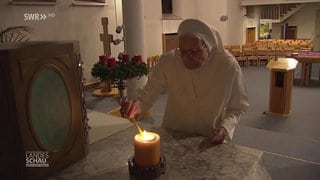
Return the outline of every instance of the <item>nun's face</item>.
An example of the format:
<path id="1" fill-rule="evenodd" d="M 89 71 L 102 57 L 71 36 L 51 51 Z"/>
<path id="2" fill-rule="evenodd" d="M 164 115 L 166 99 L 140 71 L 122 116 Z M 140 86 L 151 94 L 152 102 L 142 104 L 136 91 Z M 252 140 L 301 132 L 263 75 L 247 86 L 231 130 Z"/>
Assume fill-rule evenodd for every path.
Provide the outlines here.
<path id="1" fill-rule="evenodd" d="M 208 50 L 203 42 L 199 39 L 195 37 L 189 36 L 183 36 L 179 38 L 179 52 L 184 65 L 186 68 L 192 70 L 200 68 L 208 58 Z"/>

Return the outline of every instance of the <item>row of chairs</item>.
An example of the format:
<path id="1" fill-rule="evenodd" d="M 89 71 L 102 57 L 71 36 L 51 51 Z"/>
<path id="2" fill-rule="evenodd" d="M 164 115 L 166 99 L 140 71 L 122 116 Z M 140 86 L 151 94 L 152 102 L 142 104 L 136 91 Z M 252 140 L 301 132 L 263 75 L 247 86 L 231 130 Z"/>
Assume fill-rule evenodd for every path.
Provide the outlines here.
<path id="1" fill-rule="evenodd" d="M 285 57 L 289 54 L 300 51 L 313 51 L 313 41 L 309 39 L 283 40 L 285 39 L 269 39 L 267 40 L 261 40 L 244 44 L 245 45 L 229 45 L 223 46 L 233 54 L 241 65 L 247 67 L 251 65 L 256 66 L 260 66 L 262 63 L 267 64 L 271 59 L 275 59 L 281 57 Z"/>
<path id="2" fill-rule="evenodd" d="M 250 48 L 244 48 L 243 51 L 239 49 L 233 49 L 231 52 L 235 57 L 239 63 L 239 64 L 243 66 L 248 67 L 249 65 L 260 66 L 260 63 L 264 62 L 266 65 L 269 61 L 269 60 L 273 58 L 274 56 L 279 57 L 280 57 L 280 53 L 277 53 L 273 54 L 268 51 L 263 50 L 259 50 L 257 51 Z M 149 70 L 151 73 L 158 62 L 160 58 L 160 55 L 155 55 L 157 56 L 152 56 L 147 58 L 147 65 L 149 69 Z M 284 56 L 282 53 L 281 54 L 281 56 Z"/>
<path id="3" fill-rule="evenodd" d="M 160 55 L 155 55 L 157 56 L 152 56 L 147 58 L 147 65 L 149 69 L 149 70 L 153 70 L 156 65 L 158 62 L 160 58 Z"/>
<path id="4" fill-rule="evenodd" d="M 246 44 L 242 45 L 237 44 L 235 45 L 226 45 L 225 48 L 229 50 L 229 51 L 233 49 L 241 49 L 246 48 L 261 49 L 278 50 L 282 50 L 282 51 L 287 49 L 299 51 L 302 50 L 308 50 L 312 51 L 313 49 L 313 40 L 309 39 L 304 39 L 306 40 L 300 39 L 292 39 L 288 40 L 280 39 L 271 39 L 269 40 L 260 40 L 252 42 L 247 42 Z"/>
<path id="5" fill-rule="evenodd" d="M 289 46 L 288 47 L 278 48 L 270 49 L 272 48 L 262 47 L 258 47 L 247 44 L 245 45 L 235 45 L 225 46 L 225 49 L 229 50 L 232 55 L 236 58 L 240 65 L 245 66 L 243 67 L 254 66 L 259 66 L 262 64 L 266 65 L 271 59 L 275 59 L 281 57 L 286 57 L 287 55 L 297 51 L 297 49 Z M 157 56 L 152 56 L 147 58 L 147 64 L 151 72 L 160 59 L 160 55 L 155 55 Z M 301 49 L 298 51 L 311 51 L 311 49 Z"/>
<path id="6" fill-rule="evenodd" d="M 234 56 L 241 66 L 247 67 L 250 66 L 258 66 L 258 68 L 261 64 L 266 65 L 270 60 L 275 59 L 281 57 L 286 57 L 286 55 L 294 52 L 294 50 L 283 51 L 281 50 L 272 50 L 264 48 L 255 49 L 248 47 L 246 47 L 242 49 L 233 49 L 231 50 L 231 54 Z"/>

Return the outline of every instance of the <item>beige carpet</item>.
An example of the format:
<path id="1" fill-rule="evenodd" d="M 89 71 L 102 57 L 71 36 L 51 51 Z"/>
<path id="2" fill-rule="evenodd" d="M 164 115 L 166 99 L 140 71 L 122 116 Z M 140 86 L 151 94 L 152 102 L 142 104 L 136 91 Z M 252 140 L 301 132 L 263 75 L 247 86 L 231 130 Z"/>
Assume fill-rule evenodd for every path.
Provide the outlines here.
<path id="1" fill-rule="evenodd" d="M 114 134 L 130 127 L 134 125 L 135 124 L 130 123 L 129 120 L 117 116 L 106 114 L 108 113 L 103 113 L 95 111 L 92 111 L 87 113 L 87 115 L 89 119 L 88 123 L 91 128 L 89 131 L 89 144 L 91 144 L 95 142 L 108 137 Z"/>

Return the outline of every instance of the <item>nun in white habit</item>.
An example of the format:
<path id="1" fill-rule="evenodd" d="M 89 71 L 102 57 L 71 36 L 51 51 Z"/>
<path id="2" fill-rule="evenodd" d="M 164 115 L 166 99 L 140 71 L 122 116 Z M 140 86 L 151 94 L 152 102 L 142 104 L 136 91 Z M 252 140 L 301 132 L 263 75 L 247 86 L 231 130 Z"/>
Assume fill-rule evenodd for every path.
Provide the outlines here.
<path id="1" fill-rule="evenodd" d="M 179 48 L 162 55 L 157 65 L 145 87 L 139 91 L 139 96 L 136 101 L 131 101 L 125 105 L 126 115 L 130 117 L 143 112 L 150 108 L 160 94 L 165 91 L 167 95 L 167 102 L 162 127 L 168 128 L 174 130 L 198 134 L 210 137 L 213 143 L 220 143 L 231 140 L 236 126 L 241 116 L 249 106 L 246 89 L 241 68 L 235 59 L 229 52 L 224 49 L 221 38 L 216 29 L 196 19 L 187 19 L 181 23 L 178 30 L 179 42 Z"/>

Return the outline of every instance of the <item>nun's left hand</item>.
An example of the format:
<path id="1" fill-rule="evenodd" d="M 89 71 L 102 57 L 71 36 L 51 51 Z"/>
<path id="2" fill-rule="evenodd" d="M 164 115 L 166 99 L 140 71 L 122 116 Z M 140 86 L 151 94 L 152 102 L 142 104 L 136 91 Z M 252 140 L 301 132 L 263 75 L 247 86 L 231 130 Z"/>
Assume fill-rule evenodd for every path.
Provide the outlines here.
<path id="1" fill-rule="evenodd" d="M 212 142 L 215 144 L 222 144 L 227 134 L 227 130 L 222 126 L 218 126 L 213 132 L 212 138 Z"/>

